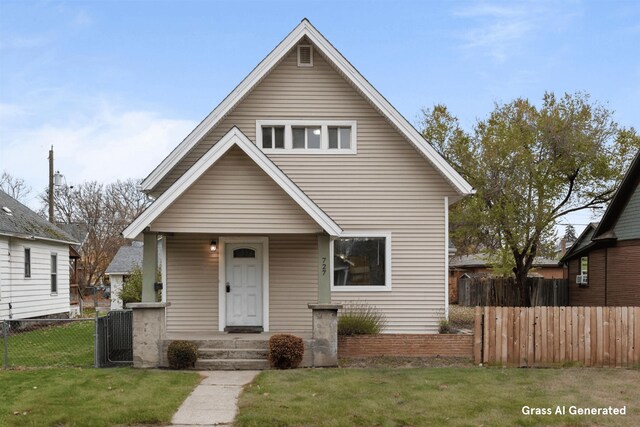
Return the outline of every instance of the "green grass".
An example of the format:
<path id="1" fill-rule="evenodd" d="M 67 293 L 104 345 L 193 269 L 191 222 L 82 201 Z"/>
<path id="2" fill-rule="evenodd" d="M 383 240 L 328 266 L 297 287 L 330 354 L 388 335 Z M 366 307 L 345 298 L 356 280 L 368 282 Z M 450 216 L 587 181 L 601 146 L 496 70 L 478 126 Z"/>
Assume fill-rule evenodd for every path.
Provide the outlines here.
<path id="1" fill-rule="evenodd" d="M 235 423 L 240 426 L 428 426 L 526 426 L 549 425 L 585 426 L 589 425 L 640 426 L 640 371 L 617 369 L 557 369 L 423 368 L 416 369 L 334 369 L 267 371 L 260 374 L 254 382 L 246 388 L 240 400 L 240 410 Z M 627 406 L 627 416 L 574 416 L 570 415 L 528 416 L 521 414 L 524 405 L 555 409 L 556 405 L 587 407 Z"/>
<path id="2" fill-rule="evenodd" d="M 135 370 L 129 368 L 107 369 L 58 368 L 20 371 L 0 371 L 0 426 L 105 426 L 139 424 L 150 424 L 157 425 L 169 422 L 172 416 L 200 379 L 198 373 L 184 372 Z"/>
<path id="3" fill-rule="evenodd" d="M 77 321 L 61 325 L 49 326 L 26 332 L 21 332 L 8 337 L 9 367 L 92 367 L 94 363 L 94 321 Z M 0 334 L 0 355 L 3 351 L 4 344 Z M 0 361 L 0 367 L 3 366 L 4 361 Z"/>

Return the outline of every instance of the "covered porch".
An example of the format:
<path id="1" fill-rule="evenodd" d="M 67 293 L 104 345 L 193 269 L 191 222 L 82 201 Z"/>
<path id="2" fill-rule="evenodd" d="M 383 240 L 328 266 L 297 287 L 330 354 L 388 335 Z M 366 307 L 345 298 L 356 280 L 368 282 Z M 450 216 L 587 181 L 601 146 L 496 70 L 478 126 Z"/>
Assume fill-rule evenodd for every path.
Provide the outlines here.
<path id="1" fill-rule="evenodd" d="M 139 320 L 147 327 L 155 323 L 159 329 L 151 332 L 157 341 L 157 364 L 162 362 L 164 343 L 172 337 L 244 332 L 262 332 L 266 342 L 269 333 L 279 332 L 312 337 L 306 342 L 313 366 L 325 366 L 337 363 L 337 342 L 336 307 L 331 305 L 330 270 L 330 244 L 332 236 L 339 236 L 342 229 L 235 127 L 154 201 L 152 205 L 124 231 L 125 237 L 144 239 L 142 303 L 134 307 L 134 342 L 136 318 L 148 312 L 151 322 Z M 161 255 L 164 303 L 155 303 L 156 279 L 158 270 L 157 247 L 160 235 L 163 241 Z M 322 359 L 320 352 L 330 357 Z"/>
<path id="2" fill-rule="evenodd" d="M 302 366 L 335 366 L 337 362 L 337 310 L 339 306 L 331 304 L 329 257 L 330 236 L 323 234 L 305 234 L 252 236 L 191 233 L 164 234 L 160 255 L 164 257 L 163 288 L 165 303 L 156 303 L 156 275 L 148 272 L 156 272 L 158 268 L 157 249 L 158 233 L 144 232 L 143 303 L 130 305 L 134 310 L 134 365 L 142 367 L 167 366 L 166 349 L 172 340 L 192 340 L 199 349 L 198 369 L 267 369 L 267 339 L 277 333 L 289 333 L 303 338 L 306 347 Z M 136 352 L 136 341 L 141 342 L 141 351 Z"/>

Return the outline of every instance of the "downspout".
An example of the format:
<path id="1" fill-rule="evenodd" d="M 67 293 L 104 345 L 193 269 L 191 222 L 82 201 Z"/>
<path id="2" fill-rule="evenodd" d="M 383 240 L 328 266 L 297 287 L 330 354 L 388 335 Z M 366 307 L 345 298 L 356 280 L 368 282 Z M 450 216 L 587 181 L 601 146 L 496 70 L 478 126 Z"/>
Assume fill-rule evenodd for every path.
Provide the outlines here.
<path id="1" fill-rule="evenodd" d="M 12 275 L 13 277 L 12 268 L 11 256 L 12 250 L 12 238 L 13 237 L 9 236 L 8 241 L 8 264 L 9 268 L 8 283 L 9 294 L 8 298 L 9 300 L 8 304 L 9 312 L 8 316 L 10 320 L 13 318 L 12 311 Z"/>
<path id="2" fill-rule="evenodd" d="M 445 280 L 445 320 L 449 321 L 449 197 L 445 195 L 444 200 L 444 218 L 445 226 L 444 247 L 445 261 L 444 266 L 445 272 L 444 276 Z"/>

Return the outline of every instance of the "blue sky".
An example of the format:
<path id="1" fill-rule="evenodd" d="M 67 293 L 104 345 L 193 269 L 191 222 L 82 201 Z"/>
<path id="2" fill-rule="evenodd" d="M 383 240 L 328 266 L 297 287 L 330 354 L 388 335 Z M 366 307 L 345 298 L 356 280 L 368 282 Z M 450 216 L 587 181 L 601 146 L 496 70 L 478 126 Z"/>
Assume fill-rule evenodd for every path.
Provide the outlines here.
<path id="1" fill-rule="evenodd" d="M 545 91 L 566 92 L 585 91 L 617 112 L 615 117 L 623 126 L 640 126 L 640 1 L 437 2 L 423 1 L 294 1 L 92 1 L 0 1 L 0 169 L 22 177 L 38 191 L 46 185 L 48 146 L 55 144 L 56 166 L 70 183 L 93 179 L 107 182 L 126 177 L 144 177 L 200 120 L 206 116 L 303 17 L 307 17 L 402 114 L 414 123 L 421 108 L 444 102 L 460 119 L 467 130 L 492 110 L 495 103 L 523 96 L 538 102 Z M 570 219 L 579 224 L 587 223 L 589 214 Z"/>

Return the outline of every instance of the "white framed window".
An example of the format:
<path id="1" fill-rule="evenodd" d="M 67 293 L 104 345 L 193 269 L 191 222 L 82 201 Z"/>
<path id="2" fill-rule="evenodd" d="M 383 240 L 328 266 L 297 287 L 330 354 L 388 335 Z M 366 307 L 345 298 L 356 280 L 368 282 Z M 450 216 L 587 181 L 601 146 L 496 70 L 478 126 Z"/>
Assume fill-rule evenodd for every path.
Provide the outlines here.
<path id="1" fill-rule="evenodd" d="M 26 278 L 30 278 L 31 276 L 31 248 L 24 248 L 24 277 Z"/>
<path id="2" fill-rule="evenodd" d="M 336 292 L 345 291 L 391 291 L 392 287 L 391 254 L 391 232 L 359 232 L 357 233 L 343 233 L 340 238 L 333 239 L 330 246 L 331 278 L 331 290 Z"/>
<path id="3" fill-rule="evenodd" d="M 357 154 L 357 122 L 341 120 L 256 120 L 256 145 L 266 153 L 291 154 Z"/>
<path id="4" fill-rule="evenodd" d="M 51 294 L 57 294 L 58 289 L 57 272 L 57 253 L 51 253 Z"/>

